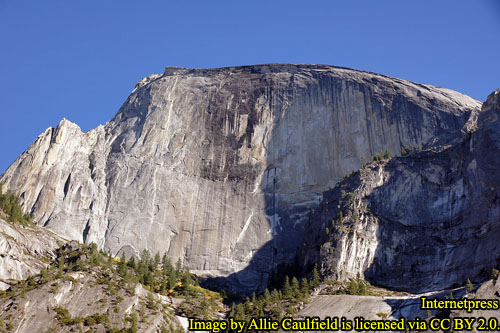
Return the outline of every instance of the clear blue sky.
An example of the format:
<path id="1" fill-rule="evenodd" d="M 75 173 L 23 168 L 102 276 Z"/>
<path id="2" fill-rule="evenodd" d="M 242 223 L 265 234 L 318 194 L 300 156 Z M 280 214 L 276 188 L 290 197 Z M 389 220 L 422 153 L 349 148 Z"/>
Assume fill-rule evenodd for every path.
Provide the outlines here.
<path id="1" fill-rule="evenodd" d="M 163 72 L 164 66 L 213 67 L 267 63 L 311 63 L 336 65 L 371 71 L 424 83 L 450 88 L 482 100 L 500 84 L 500 0 L 423 0 L 415 1 L 395 0 L 289 1 L 267 0 L 238 1 L 98 0 L 75 1 L 61 0 L 0 0 L 0 139 L 2 143 L 0 158 L 0 172 L 6 169 L 46 127 L 55 126 L 64 117 L 78 124 L 85 131 L 112 118 L 140 78 L 150 74 Z"/>

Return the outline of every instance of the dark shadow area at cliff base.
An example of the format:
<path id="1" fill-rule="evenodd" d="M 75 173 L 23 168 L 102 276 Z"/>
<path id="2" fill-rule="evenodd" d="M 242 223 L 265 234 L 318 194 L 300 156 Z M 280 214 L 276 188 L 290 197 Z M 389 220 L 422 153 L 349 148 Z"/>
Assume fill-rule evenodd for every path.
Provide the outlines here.
<path id="1" fill-rule="evenodd" d="M 499 136 L 498 128 L 488 125 L 469 136 L 465 136 L 462 142 L 438 153 L 430 153 L 407 157 L 398 161 L 391 161 L 394 167 L 390 170 L 389 180 L 375 189 L 367 198 L 370 202 L 370 210 L 380 219 L 376 235 L 378 243 L 372 264 L 365 272 L 366 281 L 393 289 L 416 293 L 420 293 L 464 286 L 468 278 L 475 283 L 490 279 L 492 269 L 499 267 L 500 244 L 497 240 L 500 236 L 499 212 L 500 202 L 498 193 L 500 185 L 498 179 L 500 173 L 494 165 L 499 152 L 495 150 Z M 385 203 L 405 185 L 407 191 L 398 198 L 397 212 L 391 205 Z M 404 176 L 409 174 L 414 175 L 411 179 Z"/>
<path id="2" fill-rule="evenodd" d="M 269 279 L 273 277 L 278 281 L 284 277 L 284 272 L 290 273 L 300 266 L 293 261 L 301 243 L 303 231 L 303 226 L 293 226 L 293 221 L 289 218 L 290 224 L 286 232 L 282 232 L 274 235 L 273 239 L 267 242 L 259 249 L 254 253 L 248 265 L 243 269 L 233 273 L 225 277 L 201 277 L 200 280 L 202 285 L 207 288 L 211 289 L 228 291 L 240 295 L 250 295 L 254 292 L 257 294 L 267 288 Z M 288 217 L 287 212 L 283 212 L 280 217 Z M 282 284 L 278 282 L 274 287 L 281 288 Z M 295 275 L 299 275 L 300 269 L 297 269 Z M 283 276 L 276 277 L 281 272 Z"/>
<path id="3" fill-rule="evenodd" d="M 458 113 L 450 108 L 440 106 L 439 100 L 429 99 L 425 105 L 416 103 L 411 95 L 405 94 L 403 90 L 382 97 L 378 88 L 386 85 L 387 91 L 397 85 L 393 82 L 383 82 L 379 77 L 362 77 L 363 81 L 317 72 L 307 72 L 313 79 L 301 84 L 296 84 L 298 77 L 291 76 L 286 82 L 262 75 L 261 80 L 268 80 L 264 95 L 249 97 L 252 105 L 263 96 L 274 122 L 266 148 L 266 180 L 259 183 L 265 198 L 265 213 L 274 237 L 253 253 L 247 267 L 226 277 L 211 277 L 204 279 L 203 285 L 207 287 L 245 293 L 262 291 L 266 286 L 270 273 L 281 263 L 292 264 L 308 228 L 307 221 L 308 209 L 318 207 L 317 199 L 328 186 L 340 177 L 339 173 L 359 167 L 366 151 L 374 154 L 391 142 L 392 148 L 407 145 L 417 146 L 435 136 L 445 141 L 459 133 L 469 116 L 467 112 Z M 426 278 L 415 278 L 420 272 L 436 272 L 436 262 L 427 260 L 436 249 L 446 249 L 446 243 L 440 236 L 438 226 L 431 234 L 425 228 L 407 227 L 390 218 L 381 221 L 376 237 L 379 241 L 373 264 L 365 273 L 365 278 L 372 283 L 404 290 L 418 291 L 425 287 L 435 290 L 443 285 L 431 274 Z M 258 125 L 257 110 L 252 109 L 248 111 L 247 142 L 251 142 L 254 128 Z M 368 143 L 362 153 L 358 152 L 360 142 L 350 142 L 355 127 L 358 134 L 363 132 Z M 298 260 L 304 265 L 296 270 L 306 273 L 313 259 L 307 256 Z M 369 114 L 362 113 L 358 115 L 354 111 L 369 103 Z M 301 211 L 294 211 L 294 204 L 305 203 Z M 430 89 L 416 84 L 417 96 L 421 96 L 421 89 Z M 425 243 L 420 253 L 416 252 L 414 245 Z M 337 140 L 343 140 L 341 148 L 323 149 L 336 146 Z M 359 118 L 366 120 L 366 128 L 359 126 Z M 401 237 L 406 237 L 404 247 L 397 244 Z M 313 127 L 303 125 L 312 119 L 316 120 Z M 426 128 L 422 125 L 427 121 L 431 124 Z M 422 260 L 415 260 L 415 255 L 420 255 Z M 330 163 L 328 168 L 322 168 L 326 163 Z M 387 126 L 387 133 L 380 134 Z M 390 131 L 394 122 L 398 125 Z M 386 137 L 393 134 L 394 140 Z M 378 90 L 371 90 L 372 84 Z M 301 141 L 303 136 L 310 139 Z M 304 195 L 293 196 L 299 192 Z M 324 232 L 324 225 L 319 232 Z"/>

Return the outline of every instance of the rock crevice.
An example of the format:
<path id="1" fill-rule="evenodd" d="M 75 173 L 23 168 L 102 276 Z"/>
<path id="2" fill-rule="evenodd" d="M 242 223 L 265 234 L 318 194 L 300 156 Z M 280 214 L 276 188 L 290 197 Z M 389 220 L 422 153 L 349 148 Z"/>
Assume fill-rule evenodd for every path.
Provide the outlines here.
<path id="1" fill-rule="evenodd" d="M 214 69 L 167 69 L 164 74 L 150 76 L 140 81 L 113 119 L 104 125 L 85 133 L 65 119 L 54 129 L 48 129 L 13 163 L 0 179 L 5 188 L 22 191 L 24 209 L 33 213 L 39 223 L 72 239 L 95 243 L 114 254 L 137 255 L 143 249 L 161 253 L 167 251 L 174 259 L 179 258 L 193 271 L 223 277 L 247 268 L 248 275 L 239 279 L 243 287 L 256 287 L 252 281 L 265 281 L 265 274 L 275 264 L 292 258 L 301 241 L 309 209 L 316 207 L 323 191 L 335 185 L 346 174 L 358 169 L 363 162 L 381 150 L 399 151 L 401 145 L 425 145 L 435 139 L 445 141 L 460 134 L 469 117 L 480 108 L 481 103 L 454 91 L 355 70 L 321 65 L 276 65 L 272 64 Z M 256 248 L 267 258 L 248 268 Z"/>

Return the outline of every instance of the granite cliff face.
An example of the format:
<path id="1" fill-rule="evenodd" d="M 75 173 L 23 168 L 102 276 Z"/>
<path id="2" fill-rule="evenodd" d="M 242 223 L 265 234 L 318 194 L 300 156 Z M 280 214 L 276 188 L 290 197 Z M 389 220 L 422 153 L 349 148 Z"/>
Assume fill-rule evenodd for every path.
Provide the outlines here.
<path id="1" fill-rule="evenodd" d="M 434 147 L 399 157 L 370 163 L 329 191 L 325 192 L 321 206 L 311 215 L 309 232 L 301 252 L 303 262 L 320 262 L 323 273 L 329 278 L 344 280 L 361 275 L 370 282 L 401 290 L 420 292 L 464 285 L 467 278 L 477 282 L 489 278 L 491 269 L 500 265 L 500 173 L 498 156 L 500 156 L 500 92 L 496 91 L 489 96 L 477 118 L 470 123 L 470 132 L 453 144 Z"/>
<path id="2" fill-rule="evenodd" d="M 49 128 L 13 163 L 0 179 L 5 188 L 20 191 L 23 207 L 41 224 L 70 238 L 85 242 L 94 242 L 114 255 L 124 252 L 128 255 L 137 254 L 143 249 L 168 253 L 175 260 L 179 257 L 193 272 L 216 276 L 226 276 L 245 269 L 245 273 L 233 275 L 236 288 L 251 288 L 264 285 L 268 270 L 275 264 L 292 258 L 301 241 L 309 209 L 316 207 L 324 191 L 333 186 L 347 173 L 359 168 L 362 162 L 383 149 L 398 151 L 401 145 L 417 146 L 448 141 L 465 133 L 471 124 L 466 122 L 481 108 L 479 102 L 454 91 L 355 70 L 318 65 L 261 65 L 213 69 L 191 69 L 167 68 L 164 74 L 150 76 L 140 81 L 114 118 L 104 125 L 84 133 L 74 124 L 64 119 L 56 128 Z M 415 223 L 410 215 L 407 219 L 409 224 Z"/>

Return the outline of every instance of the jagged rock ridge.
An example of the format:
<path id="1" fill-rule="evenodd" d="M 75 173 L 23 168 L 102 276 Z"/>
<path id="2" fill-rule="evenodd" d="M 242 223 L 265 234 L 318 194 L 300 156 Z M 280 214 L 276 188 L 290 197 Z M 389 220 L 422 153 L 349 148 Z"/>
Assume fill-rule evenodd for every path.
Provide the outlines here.
<path id="1" fill-rule="evenodd" d="M 433 148 L 396 158 L 370 163 L 330 191 L 325 192 L 322 204 L 311 218 L 311 226 L 301 253 L 304 262 L 319 261 L 326 278 L 345 280 L 360 275 L 371 282 L 400 290 L 419 292 L 444 289 L 453 286 L 463 286 L 467 278 L 479 281 L 489 278 L 492 269 L 500 263 L 500 173 L 498 157 L 500 153 L 500 93 L 496 91 L 489 96 L 477 118 L 475 129 L 456 143 Z"/>
<path id="2" fill-rule="evenodd" d="M 77 125 L 64 119 L 56 128 L 49 128 L 13 163 L 0 179 L 7 189 L 20 190 L 24 210 L 33 213 L 39 223 L 70 238 L 86 242 L 94 242 L 114 254 L 124 251 L 128 255 L 137 254 L 143 249 L 169 253 L 170 257 L 181 258 L 194 272 L 223 276 L 246 269 L 244 274 L 236 276 L 241 288 L 265 284 L 267 270 L 277 263 L 292 258 L 302 239 L 303 225 L 309 209 L 316 206 L 323 191 L 335 185 L 344 174 L 360 167 L 362 159 L 367 159 L 382 149 L 397 151 L 401 145 L 424 145 L 432 140 L 445 141 L 460 134 L 471 114 L 479 110 L 480 102 L 454 91 L 355 70 L 319 65 L 260 65 L 214 69 L 189 69 L 167 68 L 164 74 L 150 76 L 140 81 L 114 118 L 105 125 L 83 134 Z"/>

